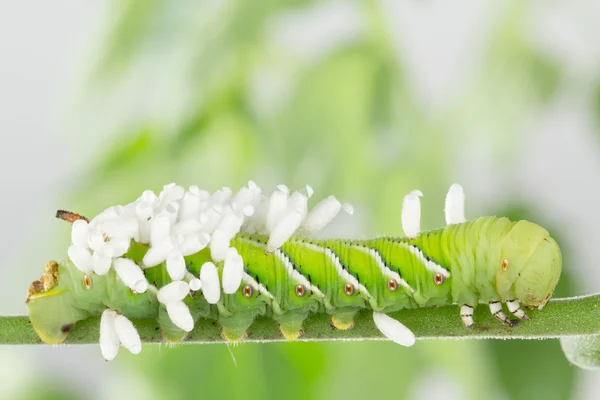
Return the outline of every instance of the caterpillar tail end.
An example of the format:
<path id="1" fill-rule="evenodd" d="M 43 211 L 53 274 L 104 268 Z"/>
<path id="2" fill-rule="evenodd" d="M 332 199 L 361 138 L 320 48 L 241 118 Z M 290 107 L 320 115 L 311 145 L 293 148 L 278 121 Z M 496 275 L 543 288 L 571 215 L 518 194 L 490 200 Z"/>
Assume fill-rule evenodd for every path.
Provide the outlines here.
<path id="1" fill-rule="evenodd" d="M 33 282 L 29 287 L 26 302 L 29 318 L 33 328 L 41 340 L 47 344 L 58 344 L 64 341 L 73 328 L 76 322 L 90 316 L 87 312 L 73 306 L 73 296 L 67 284 L 60 281 L 60 267 L 56 261 L 50 261 L 44 266 L 44 271 L 40 279 Z"/>

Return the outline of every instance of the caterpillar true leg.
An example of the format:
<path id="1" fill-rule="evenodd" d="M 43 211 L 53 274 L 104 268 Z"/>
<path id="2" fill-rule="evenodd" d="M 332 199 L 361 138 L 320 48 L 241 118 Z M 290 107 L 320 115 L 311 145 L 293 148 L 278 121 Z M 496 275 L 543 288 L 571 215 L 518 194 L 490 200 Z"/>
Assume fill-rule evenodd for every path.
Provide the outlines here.
<path id="1" fill-rule="evenodd" d="M 470 329 L 473 327 L 473 318 L 474 308 L 468 305 L 464 304 L 461 308 L 460 311 L 460 315 L 463 322 L 466 327 Z"/>
<path id="2" fill-rule="evenodd" d="M 518 300 L 510 300 L 505 302 L 508 308 L 511 313 L 512 314 L 519 319 L 528 320 L 530 319 L 521 308 Z"/>
<path id="3" fill-rule="evenodd" d="M 489 305 L 490 311 L 495 318 L 499 320 L 499 321 L 512 327 L 517 325 L 519 321 L 515 321 L 508 319 L 508 318 L 504 313 L 502 310 L 502 303 L 498 301 L 494 302 L 490 302 Z"/>

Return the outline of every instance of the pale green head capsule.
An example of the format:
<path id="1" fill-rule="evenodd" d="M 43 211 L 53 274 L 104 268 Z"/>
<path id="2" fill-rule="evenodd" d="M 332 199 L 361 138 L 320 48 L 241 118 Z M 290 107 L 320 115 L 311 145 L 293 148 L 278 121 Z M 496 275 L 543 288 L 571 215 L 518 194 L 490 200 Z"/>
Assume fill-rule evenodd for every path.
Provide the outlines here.
<path id="1" fill-rule="evenodd" d="M 559 279 L 562 267 L 562 259 L 560 249 L 556 242 L 545 229 L 533 223 L 524 220 L 515 223 L 501 241 L 500 256 L 498 263 L 496 278 L 498 292 L 505 300 L 517 298 L 523 306 L 536 307 L 542 308 L 549 300 Z"/>

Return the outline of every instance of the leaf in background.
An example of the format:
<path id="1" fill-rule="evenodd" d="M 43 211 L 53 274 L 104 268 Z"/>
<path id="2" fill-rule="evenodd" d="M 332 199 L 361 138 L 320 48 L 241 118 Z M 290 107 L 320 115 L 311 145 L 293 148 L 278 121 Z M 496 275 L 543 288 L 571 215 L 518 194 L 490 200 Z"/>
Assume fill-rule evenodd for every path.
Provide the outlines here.
<path id="1" fill-rule="evenodd" d="M 129 168 L 135 168 L 137 163 L 144 159 L 151 158 L 156 154 L 157 150 L 155 132 L 149 128 L 142 128 L 136 133 L 120 136 L 123 139 L 118 139 L 109 146 L 99 165 L 92 171 L 96 173 L 90 179 L 101 181 L 109 178 L 120 172 Z"/>
<path id="2" fill-rule="evenodd" d="M 150 0 L 141 2 L 132 2 L 112 1 L 111 16 L 112 21 L 111 28 L 104 39 L 105 48 L 98 62 L 98 74 L 94 76 L 95 80 L 99 78 L 103 75 L 117 75 L 125 73 L 130 64 L 133 57 L 137 54 L 145 39 L 151 31 L 152 22 L 155 21 L 159 10 L 161 6 L 161 0 Z"/>
<path id="3" fill-rule="evenodd" d="M 280 343 L 278 344 L 242 344 L 231 348 L 235 361 L 231 357 L 225 345 L 201 346 L 184 345 L 173 348 L 161 349 L 157 346 L 145 346 L 140 358 L 128 356 L 128 361 L 139 365 L 142 373 L 159 394 L 158 398 L 185 399 L 200 397 L 216 398 L 277 399 L 284 397 L 288 399 L 300 399 L 311 398 L 317 383 L 322 381 L 324 362 L 331 354 L 324 345 L 311 343 Z"/>
<path id="4" fill-rule="evenodd" d="M 418 341 L 423 367 L 423 375 L 438 371 L 443 372 L 454 382 L 461 387 L 463 394 L 474 400 L 494 397 L 493 393 L 498 392 L 502 385 L 497 380 L 494 367 L 488 361 L 487 344 L 483 341 Z M 468 362 L 458 362 L 458 360 L 468 360 Z M 461 396 L 455 396 L 451 398 L 464 398 Z"/>
<path id="5" fill-rule="evenodd" d="M 357 398 L 376 398 L 389 396 L 391 398 L 400 399 L 407 398 L 412 383 L 421 371 L 418 352 L 413 352 L 413 348 L 405 348 L 389 342 L 353 343 L 337 343 L 328 344 L 325 350 L 325 365 L 319 389 L 312 398 L 342 399 Z"/>

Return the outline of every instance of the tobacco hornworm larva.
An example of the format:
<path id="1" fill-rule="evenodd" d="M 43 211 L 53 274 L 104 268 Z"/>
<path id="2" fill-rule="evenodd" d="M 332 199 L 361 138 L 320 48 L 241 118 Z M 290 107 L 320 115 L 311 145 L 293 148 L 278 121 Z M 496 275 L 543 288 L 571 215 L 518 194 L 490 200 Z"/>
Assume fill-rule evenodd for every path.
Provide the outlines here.
<path id="1" fill-rule="evenodd" d="M 352 328 L 355 314 L 362 309 L 372 309 L 375 324 L 387 338 L 408 347 L 416 341 L 410 329 L 386 314 L 400 309 L 453 304 L 460 305 L 460 315 L 467 329 L 473 327 L 473 309 L 479 303 L 488 303 L 493 316 L 510 327 L 516 324 L 503 313 L 502 302 L 517 319 L 528 319 L 521 306 L 542 308 L 551 296 L 561 271 L 561 255 L 558 245 L 542 227 L 527 221 L 512 222 L 505 218 L 485 217 L 470 221 L 464 219 L 464 194 L 460 185 L 452 185 L 446 199 L 446 228 L 420 233 L 420 191 L 413 191 L 403 199 L 402 223 L 406 237 L 380 237 L 368 240 L 314 239 L 313 234 L 323 229 L 342 209 L 352 214 L 352 207 L 330 195 L 308 212 L 307 202 L 313 191 L 310 187 L 290 194 L 282 184 L 267 198 L 253 181 L 235 194 L 227 187 L 212 194 L 192 186 L 188 191 L 174 184 L 166 185 L 159 196 L 148 190 L 133 203 L 109 208 L 90 221 L 77 214 L 61 211 L 56 216 L 72 223 L 72 243 L 65 261 L 48 263 L 41 278 L 30 286 L 26 301 L 32 326 L 45 343 L 61 343 L 76 322 L 95 315 L 101 315 L 100 342 L 105 359 L 115 358 L 120 344 L 137 354 L 141 349 L 140 338 L 129 318 L 156 318 L 167 341 L 182 341 L 200 318 L 216 319 L 222 327 L 222 336 L 232 342 L 241 341 L 257 315 L 269 315 L 277 321 L 284 337 L 292 341 L 301 335 L 303 322 L 310 313 L 329 313 L 334 327 L 344 330 Z"/>

